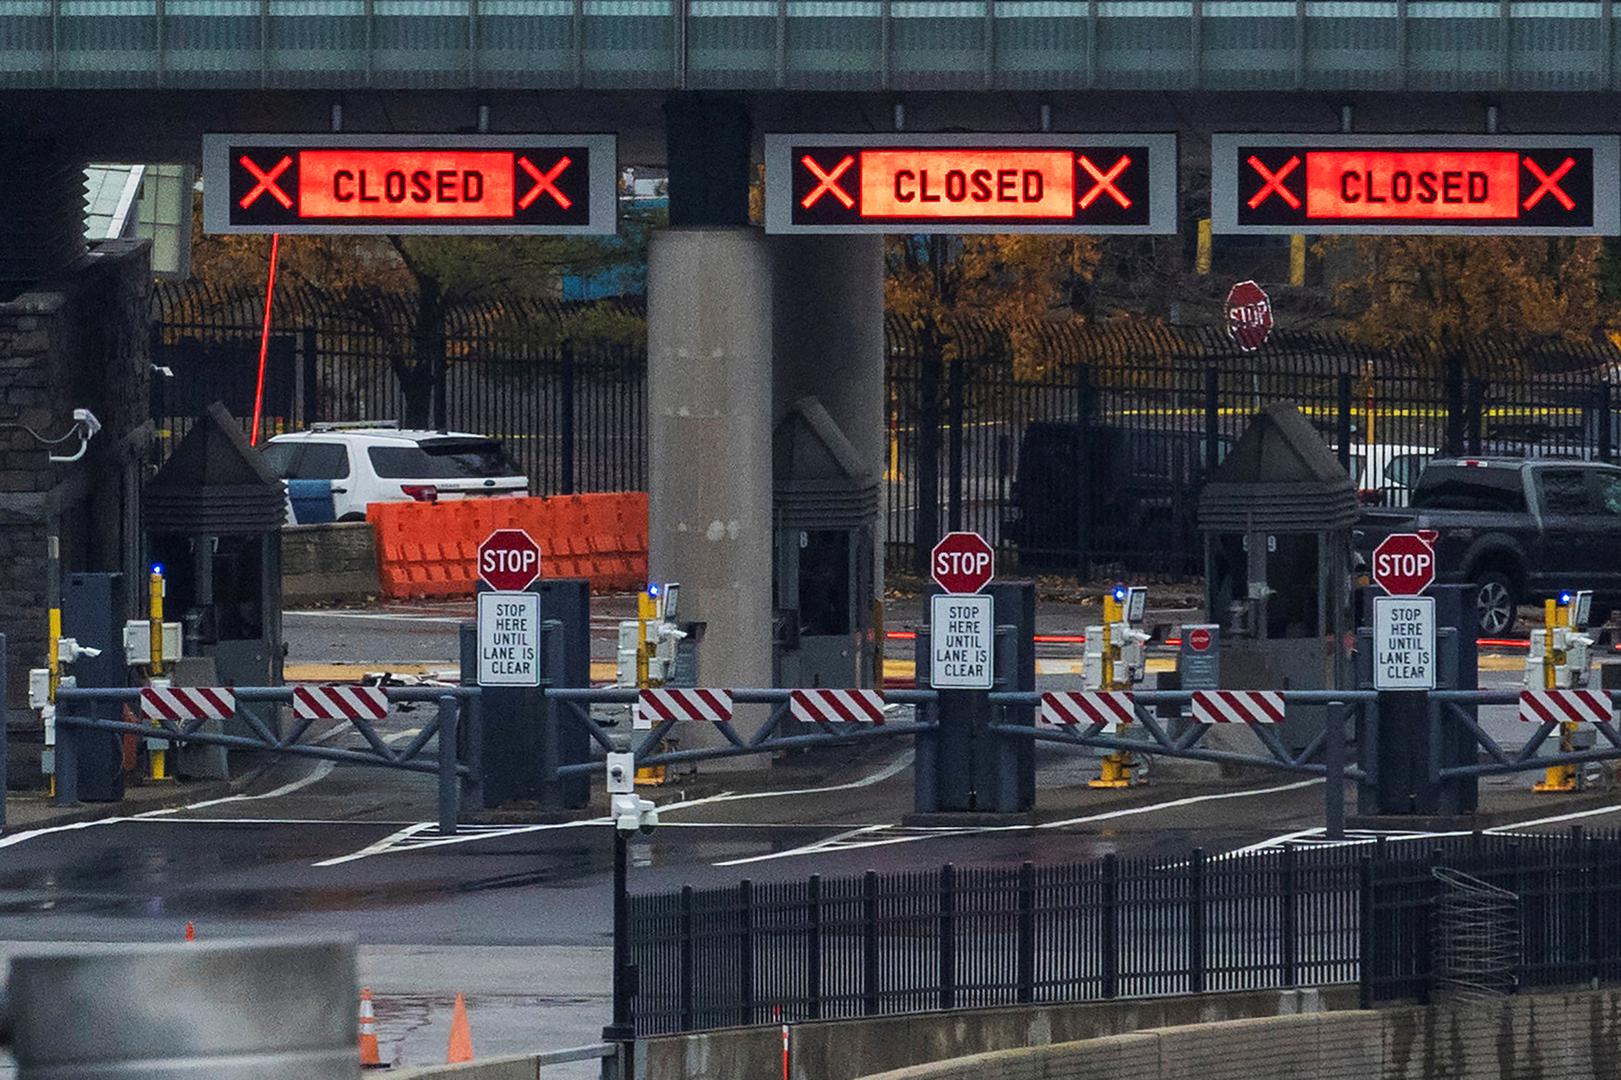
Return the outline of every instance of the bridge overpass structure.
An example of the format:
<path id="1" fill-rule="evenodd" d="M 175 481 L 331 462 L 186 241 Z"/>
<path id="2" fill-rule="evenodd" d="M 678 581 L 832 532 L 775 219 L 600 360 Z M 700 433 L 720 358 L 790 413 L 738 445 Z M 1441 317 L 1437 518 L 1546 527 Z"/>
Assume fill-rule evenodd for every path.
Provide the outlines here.
<path id="1" fill-rule="evenodd" d="M 619 164 L 669 168 L 670 224 L 651 244 L 649 283 L 651 567 L 655 577 L 683 582 L 684 618 L 706 623 L 703 681 L 730 685 L 848 684 L 876 679 L 872 601 L 883 594 L 878 497 L 884 469 L 882 243 L 880 235 L 773 234 L 750 224 L 749 191 L 769 133 L 858 133 L 909 138 L 953 131 L 1023 137 L 1065 132 L 1173 134 L 1177 140 L 1160 211 L 1174 233 L 1209 215 L 1210 136 L 1221 132 L 1606 134 L 1618 99 L 1614 0 L 323 0 L 12 0 L 0 13 L 0 132 L 0 290 L 15 297 L 83 266 L 81 167 L 93 160 L 197 162 L 207 133 L 613 134 Z M 139 408 L 116 426 L 120 482 L 100 494 L 126 523 L 120 552 L 85 550 L 78 569 L 137 568 L 139 533 L 127 508 L 138 488 Z M 40 496 L 18 544 L 35 545 L 41 521 L 86 498 L 85 484 L 43 464 L 43 450 L 22 437 L 0 451 L 0 471 L 35 469 Z M 15 361 L 55 385 L 71 367 L 89 396 L 106 395 L 83 356 L 40 355 Z M 119 346 L 120 402 L 144 399 L 139 337 Z M 39 609 L 37 573 L 0 586 L 0 618 Z M 0 364 L 27 336 L 39 312 L 0 311 Z M 46 428 L 70 401 L 28 401 L 30 426 Z M 797 667 L 785 669 L 772 641 L 796 639 Z M 74 319 L 95 321 L 103 304 L 85 302 Z M 91 347 L 65 331 L 56 351 Z M 25 410 L 0 406 L 0 424 L 17 422 Z M 16 655 L 12 671 L 38 666 L 38 656 Z M 835 583 L 816 620 L 804 614 Z"/>

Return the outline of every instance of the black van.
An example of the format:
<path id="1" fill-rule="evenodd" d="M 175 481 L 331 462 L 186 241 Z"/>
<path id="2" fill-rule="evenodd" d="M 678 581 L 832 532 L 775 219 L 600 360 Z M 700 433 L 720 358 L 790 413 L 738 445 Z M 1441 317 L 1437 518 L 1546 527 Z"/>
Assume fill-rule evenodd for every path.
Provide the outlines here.
<path id="1" fill-rule="evenodd" d="M 1081 559 L 1121 562 L 1130 567 L 1194 570 L 1200 565 L 1196 529 L 1197 498 L 1206 476 L 1206 438 L 1202 432 L 1043 421 L 1029 424 L 1021 441 L 1016 476 L 1001 536 L 1013 540 L 1023 569 L 1064 569 L 1076 567 Z M 1223 437 L 1217 446 L 1218 460 L 1230 449 L 1231 440 Z"/>

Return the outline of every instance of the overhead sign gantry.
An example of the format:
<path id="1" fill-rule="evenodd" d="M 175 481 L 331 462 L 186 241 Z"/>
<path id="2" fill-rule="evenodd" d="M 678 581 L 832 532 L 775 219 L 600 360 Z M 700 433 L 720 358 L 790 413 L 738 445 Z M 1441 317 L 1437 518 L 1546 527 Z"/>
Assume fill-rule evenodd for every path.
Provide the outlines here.
<path id="1" fill-rule="evenodd" d="M 449 234 L 613 234 L 616 230 L 617 192 L 616 136 L 610 135 L 461 135 L 213 134 L 204 138 L 204 227 L 210 233 Z"/>
<path id="2" fill-rule="evenodd" d="M 766 134 L 765 226 L 768 233 L 1174 233 L 1176 229 L 1176 142 L 1171 134 L 822 134 Z"/>
<path id="3" fill-rule="evenodd" d="M 1212 141 L 1212 230 L 1217 233 L 1432 234 L 1613 235 L 1621 231 L 1621 177 L 1617 136 L 1218 134 Z"/>

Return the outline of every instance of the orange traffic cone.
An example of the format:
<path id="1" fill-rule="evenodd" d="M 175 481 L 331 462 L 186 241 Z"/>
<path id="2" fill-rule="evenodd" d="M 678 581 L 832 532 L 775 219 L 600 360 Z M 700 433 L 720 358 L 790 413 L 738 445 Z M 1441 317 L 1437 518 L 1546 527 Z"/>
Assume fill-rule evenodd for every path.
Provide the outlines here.
<path id="1" fill-rule="evenodd" d="M 380 1051 L 375 1022 L 372 994 L 370 988 L 362 988 L 359 1006 L 359 1049 L 360 1063 L 363 1068 L 386 1068 L 380 1057 Z"/>
<path id="2" fill-rule="evenodd" d="M 194 923 L 189 920 L 185 926 L 184 937 L 184 942 L 193 942 L 196 938 L 196 933 Z"/>
<path id="3" fill-rule="evenodd" d="M 469 1022 L 464 995 L 459 992 L 455 1001 L 447 1054 L 447 1064 L 467 1063 L 474 1059 Z"/>

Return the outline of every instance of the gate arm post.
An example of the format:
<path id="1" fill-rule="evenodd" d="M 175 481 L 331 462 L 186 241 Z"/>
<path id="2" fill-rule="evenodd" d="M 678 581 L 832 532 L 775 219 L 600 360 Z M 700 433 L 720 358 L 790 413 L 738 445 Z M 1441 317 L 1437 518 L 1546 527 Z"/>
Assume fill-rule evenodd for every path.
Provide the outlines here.
<path id="1" fill-rule="evenodd" d="M 1326 740 L 1324 757 L 1325 775 L 1325 832 L 1329 840 L 1343 840 L 1345 828 L 1346 736 L 1345 726 L 1351 715 L 1350 706 L 1330 704 L 1327 708 L 1327 724 L 1324 730 Z"/>
<path id="2" fill-rule="evenodd" d="M 64 722 L 64 716 L 59 712 L 56 721 L 56 793 L 52 801 L 53 805 L 69 807 L 80 805 L 78 794 L 78 725 Z"/>
<path id="3" fill-rule="evenodd" d="M 460 707 L 455 695 L 446 695 L 439 699 L 438 717 L 439 747 L 438 790 L 438 826 L 440 835 L 451 836 L 456 834 L 459 809 L 460 783 L 457 738 Z"/>

